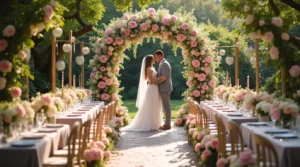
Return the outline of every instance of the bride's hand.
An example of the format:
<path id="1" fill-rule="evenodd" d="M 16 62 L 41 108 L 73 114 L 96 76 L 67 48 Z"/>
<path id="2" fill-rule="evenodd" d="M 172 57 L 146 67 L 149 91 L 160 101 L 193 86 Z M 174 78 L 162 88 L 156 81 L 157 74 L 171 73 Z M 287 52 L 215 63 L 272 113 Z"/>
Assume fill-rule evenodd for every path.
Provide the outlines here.
<path id="1" fill-rule="evenodd" d="M 161 76 L 161 80 L 163 80 L 163 81 L 167 79 L 167 77 L 163 76 Z"/>

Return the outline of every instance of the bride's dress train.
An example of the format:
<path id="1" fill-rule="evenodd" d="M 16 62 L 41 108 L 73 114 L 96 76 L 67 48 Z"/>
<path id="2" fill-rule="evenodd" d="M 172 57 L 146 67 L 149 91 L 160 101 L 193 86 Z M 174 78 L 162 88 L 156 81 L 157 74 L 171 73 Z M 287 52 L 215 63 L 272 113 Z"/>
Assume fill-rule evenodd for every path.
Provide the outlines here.
<path id="1" fill-rule="evenodd" d="M 137 113 L 134 118 L 128 126 L 121 129 L 121 131 L 145 131 L 158 130 L 159 128 L 162 124 L 162 105 L 161 98 L 159 94 L 159 90 L 157 85 L 153 84 L 151 85 L 147 85 L 144 97 L 142 102 Z M 153 72 L 153 77 L 156 77 L 157 72 Z"/>

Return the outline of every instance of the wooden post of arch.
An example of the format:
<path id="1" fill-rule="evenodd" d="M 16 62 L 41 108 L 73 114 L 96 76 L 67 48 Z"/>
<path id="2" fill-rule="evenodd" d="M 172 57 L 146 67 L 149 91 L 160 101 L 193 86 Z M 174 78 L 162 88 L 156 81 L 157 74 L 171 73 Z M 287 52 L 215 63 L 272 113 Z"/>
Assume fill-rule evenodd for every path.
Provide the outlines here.
<path id="1" fill-rule="evenodd" d="M 236 44 L 238 41 L 238 37 L 236 37 L 235 40 L 235 85 L 238 85 L 239 87 L 239 49 L 236 45 Z"/>
<path id="2" fill-rule="evenodd" d="M 259 93 L 260 89 L 260 82 L 259 73 L 260 69 L 259 64 L 259 39 L 256 39 L 255 41 L 256 57 L 256 93 Z"/>
<path id="3" fill-rule="evenodd" d="M 72 48 L 69 53 L 68 62 L 68 70 L 69 82 L 68 80 L 69 87 L 72 87 Z M 72 47 L 72 30 L 70 30 L 69 33 L 69 42 Z"/>
<path id="4" fill-rule="evenodd" d="M 80 74 L 81 80 L 80 79 L 81 83 L 79 83 L 79 87 L 84 88 L 84 62 L 81 66 L 81 76 Z M 80 52 L 81 56 L 84 56 L 84 53 L 83 55 L 82 50 L 84 46 L 84 42 L 80 42 Z"/>

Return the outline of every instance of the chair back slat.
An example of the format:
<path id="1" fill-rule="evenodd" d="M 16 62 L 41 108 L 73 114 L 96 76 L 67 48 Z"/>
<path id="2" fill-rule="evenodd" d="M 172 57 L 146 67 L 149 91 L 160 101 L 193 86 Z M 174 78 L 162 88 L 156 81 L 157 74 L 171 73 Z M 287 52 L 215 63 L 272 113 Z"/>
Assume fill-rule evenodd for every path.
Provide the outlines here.
<path id="1" fill-rule="evenodd" d="M 79 147 L 77 157 L 78 164 L 82 163 L 81 162 L 82 156 L 83 158 L 84 151 L 87 147 L 88 142 L 89 144 L 90 136 L 90 132 L 91 128 L 92 120 L 89 120 L 87 121 L 83 124 L 82 124 L 80 128 L 79 141 Z"/>
<path id="2" fill-rule="evenodd" d="M 230 136 L 229 137 L 231 145 L 231 154 L 234 155 L 232 154 L 237 154 L 237 156 L 239 156 L 239 152 L 245 151 L 244 150 L 244 144 L 243 140 L 242 135 L 237 124 L 231 121 L 228 121 L 228 127 Z"/>
<path id="3" fill-rule="evenodd" d="M 219 141 L 218 148 L 218 157 L 221 158 L 221 157 L 226 158 L 226 131 L 225 126 L 221 118 L 216 114 L 213 115 L 216 122 L 215 122 L 217 126 L 217 130 L 218 134 L 217 133 L 218 139 L 218 143 Z"/>
<path id="4" fill-rule="evenodd" d="M 71 131 L 70 135 L 68 139 L 68 152 L 67 163 L 67 167 L 72 167 L 74 166 L 74 162 L 73 162 L 75 155 L 76 140 L 78 137 L 80 123 L 78 122 L 76 122 L 73 127 Z"/>

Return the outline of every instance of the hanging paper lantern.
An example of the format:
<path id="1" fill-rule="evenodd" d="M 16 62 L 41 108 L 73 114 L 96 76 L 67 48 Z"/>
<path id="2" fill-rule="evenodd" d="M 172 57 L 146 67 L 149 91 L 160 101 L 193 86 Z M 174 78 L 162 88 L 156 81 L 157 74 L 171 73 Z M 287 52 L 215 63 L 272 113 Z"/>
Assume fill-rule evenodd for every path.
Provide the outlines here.
<path id="1" fill-rule="evenodd" d="M 72 43 L 75 42 L 75 38 L 76 39 L 73 35 L 71 39 Z"/>
<path id="2" fill-rule="evenodd" d="M 236 47 L 240 48 L 241 47 L 241 43 L 240 42 L 236 42 Z"/>
<path id="3" fill-rule="evenodd" d="M 63 44 L 63 51 L 67 53 L 71 51 L 72 48 L 70 44 Z"/>
<path id="4" fill-rule="evenodd" d="M 62 29 L 58 27 L 59 28 L 55 28 L 52 33 L 53 33 L 54 36 L 58 38 L 59 37 L 62 35 L 63 31 Z"/>
<path id="5" fill-rule="evenodd" d="M 84 62 L 84 56 L 77 56 L 76 58 L 76 62 L 78 65 L 82 65 Z"/>
<path id="6" fill-rule="evenodd" d="M 216 58 L 219 63 L 222 59 L 222 57 L 221 56 L 217 56 Z"/>
<path id="7" fill-rule="evenodd" d="M 234 58 L 230 56 L 227 56 L 225 60 L 225 61 L 228 65 L 232 65 L 234 61 Z"/>
<path id="8" fill-rule="evenodd" d="M 250 63 L 255 66 L 256 64 L 256 59 L 257 58 L 253 57 L 250 59 Z"/>
<path id="9" fill-rule="evenodd" d="M 225 50 L 223 49 L 222 48 L 219 52 L 220 56 L 224 56 L 225 54 Z"/>
<path id="10" fill-rule="evenodd" d="M 245 48 L 244 51 L 245 55 L 248 56 L 252 56 L 254 54 L 255 50 L 250 46 L 249 46 Z"/>
<path id="11" fill-rule="evenodd" d="M 62 60 L 58 60 L 56 63 L 56 69 L 59 71 L 63 71 L 65 68 L 65 62 Z"/>
<path id="12" fill-rule="evenodd" d="M 90 49 L 87 47 L 83 47 L 82 49 L 82 53 L 86 55 L 90 52 Z"/>

